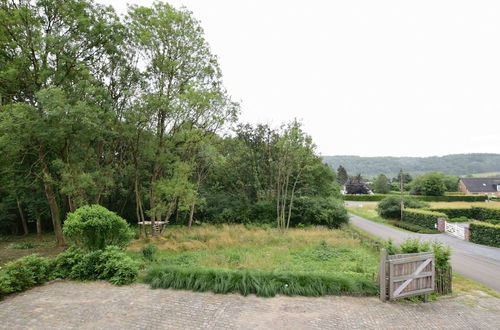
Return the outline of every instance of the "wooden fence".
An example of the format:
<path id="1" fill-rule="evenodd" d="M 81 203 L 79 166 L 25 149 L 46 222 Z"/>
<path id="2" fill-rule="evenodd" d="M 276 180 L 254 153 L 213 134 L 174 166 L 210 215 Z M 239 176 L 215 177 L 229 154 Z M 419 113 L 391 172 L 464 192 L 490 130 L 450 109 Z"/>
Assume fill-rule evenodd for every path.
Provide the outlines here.
<path id="1" fill-rule="evenodd" d="M 387 255 L 386 251 L 382 248 L 380 262 L 380 299 L 383 301 L 419 295 L 424 295 L 427 301 L 427 294 L 435 291 L 435 263 L 434 254 L 429 252 L 408 254 Z"/>

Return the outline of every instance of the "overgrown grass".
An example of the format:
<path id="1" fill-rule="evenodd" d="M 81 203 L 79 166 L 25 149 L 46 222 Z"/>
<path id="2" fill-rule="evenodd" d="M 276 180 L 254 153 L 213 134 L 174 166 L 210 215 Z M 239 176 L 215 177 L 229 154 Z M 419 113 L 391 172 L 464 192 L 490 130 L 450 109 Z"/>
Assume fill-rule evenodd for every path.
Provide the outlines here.
<path id="1" fill-rule="evenodd" d="M 236 292 L 243 294 L 253 293 L 263 296 L 279 294 L 316 296 L 316 295 L 345 293 L 360 294 L 372 294 L 376 292 L 376 276 L 378 261 L 378 252 L 371 247 L 361 244 L 360 240 L 351 233 L 343 230 L 334 230 L 313 227 L 289 230 L 283 233 L 275 229 L 266 229 L 236 225 L 208 226 L 189 228 L 169 228 L 163 237 L 153 241 L 159 248 L 156 254 L 156 260 L 146 273 L 145 281 L 155 287 L 166 287 L 190 289 L 195 291 Z M 136 241 L 128 253 L 137 258 L 141 258 L 140 249 L 148 242 Z M 238 280 L 246 283 L 235 284 Z"/>
<path id="2" fill-rule="evenodd" d="M 325 274 L 310 272 L 274 272 L 254 270 L 229 270 L 191 267 L 187 268 L 165 265 L 156 265 L 149 269 L 145 278 L 145 283 L 150 283 L 153 288 L 163 288 L 186 289 L 203 292 L 210 291 L 217 293 L 239 293 L 245 296 L 249 294 L 255 294 L 262 297 L 272 297 L 278 294 L 291 296 L 295 295 L 310 296 L 335 295 L 346 294 L 375 295 L 378 289 L 377 284 L 367 279 L 354 277 L 344 274 Z"/>

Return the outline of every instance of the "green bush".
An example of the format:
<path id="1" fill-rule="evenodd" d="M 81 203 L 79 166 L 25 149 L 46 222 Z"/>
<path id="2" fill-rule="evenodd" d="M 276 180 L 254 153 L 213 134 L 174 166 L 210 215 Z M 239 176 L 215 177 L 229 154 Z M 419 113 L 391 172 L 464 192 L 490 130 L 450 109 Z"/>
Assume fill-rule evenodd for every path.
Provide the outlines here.
<path id="1" fill-rule="evenodd" d="M 401 198 L 397 196 L 390 196 L 380 201 L 377 207 L 377 212 L 382 218 L 399 219 L 401 216 Z M 424 202 L 420 201 L 407 197 L 403 197 L 405 207 L 410 208 L 423 208 L 429 206 Z"/>
<path id="2" fill-rule="evenodd" d="M 442 213 L 416 209 L 405 209 L 403 212 L 403 221 L 418 225 L 430 229 L 435 229 L 435 225 L 437 224 L 437 218 L 447 218 L 446 214 Z"/>
<path id="3" fill-rule="evenodd" d="M 156 260 L 156 258 L 155 256 L 158 250 L 157 246 L 155 244 L 151 243 L 142 248 L 141 251 L 142 258 L 147 261 L 152 262 Z"/>
<path id="4" fill-rule="evenodd" d="M 230 270 L 203 268 L 182 267 L 167 265 L 158 265 L 149 269 L 145 277 L 145 282 L 150 284 L 152 288 L 162 288 L 185 289 L 202 292 L 209 291 L 216 293 L 239 293 L 245 296 L 249 294 L 255 294 L 262 297 L 272 297 L 278 294 L 288 295 L 317 296 L 339 294 L 357 294 L 375 295 L 378 290 L 377 284 L 373 281 L 363 278 L 345 275 L 295 272 L 279 272 L 248 270 Z"/>
<path id="5" fill-rule="evenodd" d="M 75 246 L 71 246 L 71 247 L 56 256 L 52 263 L 54 277 L 61 278 L 69 278 L 71 274 L 72 270 L 83 258 L 85 254 L 83 250 Z"/>
<path id="6" fill-rule="evenodd" d="M 59 258 L 58 263 L 67 266 L 61 267 L 63 271 L 59 270 L 59 273 L 65 272 L 67 278 L 83 281 L 104 280 L 117 285 L 129 284 L 136 280 L 139 269 L 139 265 L 116 246 L 109 246 L 102 250 L 98 250 L 85 253 L 81 250 L 75 249 Z M 75 264 L 75 258 L 79 259 Z"/>
<path id="7" fill-rule="evenodd" d="M 424 201 L 431 202 L 460 202 L 458 201 L 467 202 L 481 202 L 487 200 L 488 197 L 485 195 L 464 195 L 450 196 L 446 195 L 444 196 L 412 196 L 412 199 L 413 198 Z"/>
<path id="8" fill-rule="evenodd" d="M 77 245 L 87 250 L 92 251 L 102 249 L 110 245 L 117 246 L 122 248 L 126 247 L 134 236 L 134 232 L 130 228 L 128 224 L 125 220 L 114 213 L 99 205 L 82 206 L 74 212 L 68 214 L 67 219 L 64 224 L 63 232 L 73 242 Z"/>
<path id="9" fill-rule="evenodd" d="M 401 221 L 395 222 L 395 226 L 414 232 L 418 233 L 427 234 L 432 234 L 439 233 L 439 231 L 435 229 L 429 229 L 412 223 Z"/>
<path id="10" fill-rule="evenodd" d="M 323 225 L 332 228 L 338 228 L 343 224 L 347 224 L 349 220 L 348 214 L 346 209 L 341 201 L 333 198 L 317 197 L 307 197 L 303 196 L 295 199 L 293 205 L 291 221 L 291 225 L 295 226 L 299 224 L 308 225 Z"/>
<path id="11" fill-rule="evenodd" d="M 449 247 L 437 241 L 431 242 L 423 242 L 417 239 L 410 238 L 398 246 L 393 244 L 391 240 L 387 241 L 385 245 L 386 250 L 389 255 L 410 253 L 433 252 L 435 256 L 435 265 L 436 269 L 445 269 L 451 266 L 450 261 L 451 255 L 451 251 Z"/>
<path id="12" fill-rule="evenodd" d="M 485 219 L 484 222 L 485 222 L 496 225 L 499 224 L 500 224 L 500 219 Z"/>
<path id="13" fill-rule="evenodd" d="M 469 228 L 470 232 L 470 241 L 479 244 L 487 245 L 495 247 L 500 247 L 500 224 L 494 224 L 483 222 L 475 221 L 470 224 Z"/>
<path id="14" fill-rule="evenodd" d="M 10 293 L 25 290 L 38 284 L 42 284 L 51 278 L 51 274 L 50 259 L 41 257 L 36 254 L 30 255 L 5 264 L 0 270 L 0 295 L 4 295 Z"/>

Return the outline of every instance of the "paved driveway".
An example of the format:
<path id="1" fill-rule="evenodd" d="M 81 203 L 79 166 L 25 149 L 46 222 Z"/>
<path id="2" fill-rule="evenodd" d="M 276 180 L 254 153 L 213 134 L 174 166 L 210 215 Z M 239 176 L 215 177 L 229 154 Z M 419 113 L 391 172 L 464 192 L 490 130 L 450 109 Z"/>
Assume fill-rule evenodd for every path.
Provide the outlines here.
<path id="1" fill-rule="evenodd" d="M 82 283 L 65 281 L 56 281 L 8 298 L 0 302 L 0 329 L 207 329 L 479 329 L 497 329 L 500 322 L 500 299 L 481 297 L 463 296 L 456 298 L 445 298 L 431 303 L 382 303 L 375 297 L 346 297 L 330 296 L 317 298 L 293 297 L 258 298 L 254 296 L 244 297 L 236 294 L 220 295 L 161 289 L 153 290 L 142 284 L 120 287 L 103 282 Z"/>
<path id="2" fill-rule="evenodd" d="M 484 246 L 461 240 L 445 234 L 421 234 L 404 232 L 358 216 L 350 213 L 351 223 L 365 231 L 386 240 L 390 238 L 395 242 L 399 243 L 409 238 L 416 238 L 428 241 L 437 240 L 450 246 L 452 250 L 451 262 L 454 270 L 458 273 L 484 284 L 500 292 L 500 248 Z"/>

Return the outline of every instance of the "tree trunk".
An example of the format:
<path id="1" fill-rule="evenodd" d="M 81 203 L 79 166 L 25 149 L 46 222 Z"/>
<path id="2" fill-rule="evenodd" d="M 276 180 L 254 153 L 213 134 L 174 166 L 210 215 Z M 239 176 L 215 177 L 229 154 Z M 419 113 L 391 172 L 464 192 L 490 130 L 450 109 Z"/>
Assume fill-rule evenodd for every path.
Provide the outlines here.
<path id="1" fill-rule="evenodd" d="M 36 220 L 36 227 L 37 237 L 40 241 L 41 240 L 42 232 L 41 216 L 39 215 L 37 215 Z"/>
<path id="2" fill-rule="evenodd" d="M 49 206 L 51 213 L 52 221 L 57 244 L 59 246 L 65 246 L 66 244 L 62 230 L 62 223 L 60 217 L 59 206 L 58 208 L 56 197 L 51 185 L 49 169 L 45 160 L 45 156 L 42 150 L 39 150 L 40 165 L 42 169 L 44 188 L 45 193 Z"/>
<path id="3" fill-rule="evenodd" d="M 17 198 L 17 204 L 19 213 L 21 220 L 22 225 L 24 233 L 24 235 L 27 235 L 29 233 L 27 223 L 22 207 L 21 202 L 19 198 Z"/>
<path id="4" fill-rule="evenodd" d="M 188 227 L 191 229 L 193 221 L 194 212 L 195 208 L 195 202 L 193 202 L 191 206 L 189 217 L 189 220 Z"/>

